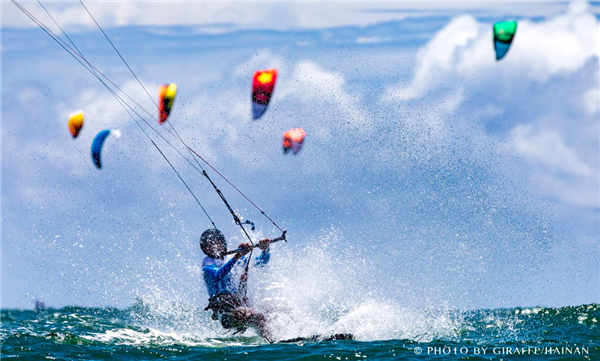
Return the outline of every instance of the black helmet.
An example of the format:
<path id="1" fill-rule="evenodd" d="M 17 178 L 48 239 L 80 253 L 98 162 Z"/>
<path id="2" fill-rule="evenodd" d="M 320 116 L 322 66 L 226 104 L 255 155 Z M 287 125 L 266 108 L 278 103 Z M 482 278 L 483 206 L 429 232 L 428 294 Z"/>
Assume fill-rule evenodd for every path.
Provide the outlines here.
<path id="1" fill-rule="evenodd" d="M 210 252 L 209 244 L 219 242 L 223 245 L 225 251 L 226 253 L 227 247 L 225 237 L 222 232 L 215 228 L 205 230 L 200 237 L 200 247 L 205 254 L 209 255 L 208 252 Z"/>

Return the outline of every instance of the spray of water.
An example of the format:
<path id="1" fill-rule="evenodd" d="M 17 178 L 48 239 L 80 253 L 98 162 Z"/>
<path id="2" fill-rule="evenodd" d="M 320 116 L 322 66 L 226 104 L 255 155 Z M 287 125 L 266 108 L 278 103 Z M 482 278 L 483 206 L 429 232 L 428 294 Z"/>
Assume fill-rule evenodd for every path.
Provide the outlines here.
<path id="1" fill-rule="evenodd" d="M 279 246 L 274 246 L 271 262 L 265 267 L 252 269 L 250 276 L 249 298 L 254 309 L 265 314 L 274 337 L 279 340 L 342 333 L 351 333 L 359 340 L 410 339 L 421 341 L 452 337 L 461 322 L 460 313 L 443 309 L 423 309 L 406 307 L 402 302 L 385 295 L 387 286 L 374 276 L 377 266 L 364 255 L 367 251 L 354 247 L 343 247 L 339 230 L 326 230 L 302 248 Z M 173 286 L 176 275 L 168 273 L 172 266 L 161 263 L 155 268 L 161 270 L 150 277 L 143 293 L 131 310 L 131 317 L 135 324 L 148 329 L 140 333 L 140 337 L 154 339 L 166 338 L 172 341 L 179 336 L 185 343 L 191 339 L 201 342 L 230 339 L 232 332 L 222 329 L 219 323 L 210 319 L 210 312 L 202 310 L 207 301 L 200 297 L 200 301 L 194 301 L 192 296 Z M 187 270 L 195 276 L 197 282 L 190 284 L 191 291 L 206 295 L 199 266 L 190 262 Z M 262 342 L 256 336 L 256 331 L 249 329 L 241 337 L 252 337 L 255 342 Z M 126 339 L 133 336 L 113 333 L 102 336 Z M 240 342 L 234 337 L 230 342 Z"/>

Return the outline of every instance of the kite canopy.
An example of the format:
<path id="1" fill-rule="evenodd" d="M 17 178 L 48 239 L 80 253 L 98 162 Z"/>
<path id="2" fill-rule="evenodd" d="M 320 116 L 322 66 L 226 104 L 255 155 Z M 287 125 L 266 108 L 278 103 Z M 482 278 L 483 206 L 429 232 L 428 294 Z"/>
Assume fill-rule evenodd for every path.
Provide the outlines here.
<path id="1" fill-rule="evenodd" d="M 101 152 L 103 148 L 104 143 L 107 137 L 112 134 L 118 138 L 122 135 L 118 129 L 107 129 L 109 130 L 104 130 L 98 133 L 94 139 L 91 148 L 92 159 L 95 165 L 100 170 L 102 166 L 101 163 Z"/>
<path id="2" fill-rule="evenodd" d="M 73 138 L 76 138 L 78 135 L 83 126 L 84 122 L 84 115 L 82 110 L 77 110 L 79 111 L 74 112 L 69 115 L 68 126 L 69 130 L 72 135 Z"/>
<path id="3" fill-rule="evenodd" d="M 172 83 L 170 84 L 166 84 L 159 86 L 158 91 L 158 96 L 159 100 L 158 104 L 159 108 L 159 123 L 163 123 L 166 122 L 170 114 L 177 92 L 177 88 L 176 84 Z"/>
<path id="4" fill-rule="evenodd" d="M 258 70 L 254 73 L 252 87 L 252 107 L 253 119 L 258 119 L 264 114 L 267 108 L 274 89 L 277 77 L 277 70 L 275 69 Z"/>
<path id="5" fill-rule="evenodd" d="M 283 147 L 283 153 L 285 154 L 292 150 L 295 155 L 301 150 L 306 134 L 305 130 L 301 128 L 294 128 L 284 132 L 282 145 Z"/>
<path id="6" fill-rule="evenodd" d="M 509 49 L 515 35 L 517 27 L 517 21 L 506 21 L 504 22 L 498 22 L 493 25 L 494 40 L 494 44 L 496 56 L 496 60 L 500 60 L 505 56 Z"/>

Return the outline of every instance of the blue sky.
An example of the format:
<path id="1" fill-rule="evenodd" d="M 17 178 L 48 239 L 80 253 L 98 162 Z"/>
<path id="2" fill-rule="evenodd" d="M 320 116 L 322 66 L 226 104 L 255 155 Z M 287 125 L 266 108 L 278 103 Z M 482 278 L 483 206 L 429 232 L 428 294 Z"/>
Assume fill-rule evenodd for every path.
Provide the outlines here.
<path id="1" fill-rule="evenodd" d="M 159 84 L 174 82 L 180 88 L 171 121 L 189 145 L 215 166 L 289 232 L 289 243 L 275 245 L 270 271 L 256 275 L 252 291 L 258 294 L 284 279 L 282 296 L 303 299 L 298 293 L 315 295 L 311 302 L 366 302 L 370 299 L 389 300 L 405 306 L 458 307 L 558 306 L 597 302 L 600 294 L 599 261 L 599 38 L 598 6 L 585 3 L 464 3 L 459 6 L 442 3 L 259 3 L 121 3 L 89 3 L 90 9 L 152 95 Z M 9 2 L 2 2 L 2 308 L 30 308 L 37 297 L 52 306 L 130 306 L 136 298 L 204 305 L 206 296 L 201 280 L 198 236 L 211 225 L 175 174 L 129 116 L 99 82 Z M 48 8 L 91 62 L 152 114 L 154 105 L 77 3 L 47 3 Z M 204 179 L 163 142 L 157 140 L 232 244 L 243 240 L 224 206 Z M 250 84 L 253 71 L 275 66 L 280 74 L 270 109 L 258 122 L 250 119 Z M 253 236 L 277 237 L 276 229 L 222 180 L 212 175 L 236 210 L 260 228 Z M 518 19 L 519 27 L 511 49 L 503 61 L 495 62 L 490 27 L 495 20 Z M 106 128 L 120 128 L 124 136 L 106 141 L 103 170 L 95 169 L 88 151 L 94 135 Z M 301 125 L 308 138 L 299 156 L 283 156 L 280 147 L 282 131 Z M 84 109 L 87 121 L 78 139 L 72 140 L 66 126 L 67 115 L 77 109 Z M 52 25 L 37 3 L 24 4 L 46 24 Z"/>

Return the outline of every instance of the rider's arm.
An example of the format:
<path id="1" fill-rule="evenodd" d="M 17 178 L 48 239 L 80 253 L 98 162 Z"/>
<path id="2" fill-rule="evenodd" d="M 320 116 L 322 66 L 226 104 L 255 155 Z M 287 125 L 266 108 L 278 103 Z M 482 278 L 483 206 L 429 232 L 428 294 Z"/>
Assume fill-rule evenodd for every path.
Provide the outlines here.
<path id="1" fill-rule="evenodd" d="M 261 267 L 265 265 L 269 262 L 270 258 L 270 248 L 266 249 L 268 250 L 263 250 L 260 255 L 255 258 L 255 266 L 257 267 Z"/>
<path id="2" fill-rule="evenodd" d="M 260 239 L 258 246 L 262 251 L 262 252 L 255 260 L 255 266 L 260 267 L 261 267 L 265 265 L 269 262 L 270 258 L 270 243 L 273 241 L 269 239 Z"/>
<path id="3" fill-rule="evenodd" d="M 224 278 L 231 270 L 237 261 L 237 258 L 232 258 L 220 267 L 214 264 L 208 264 L 203 267 L 203 272 L 208 275 L 215 280 L 219 280 Z"/>

